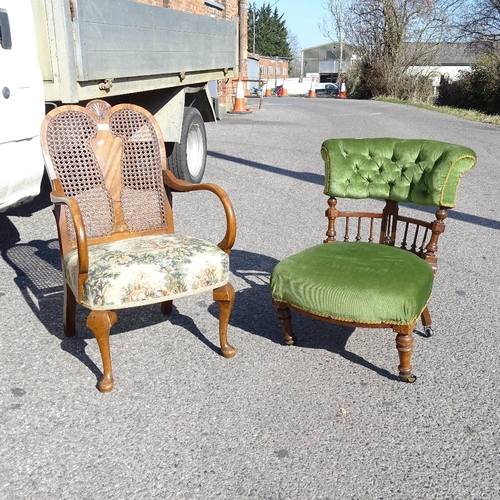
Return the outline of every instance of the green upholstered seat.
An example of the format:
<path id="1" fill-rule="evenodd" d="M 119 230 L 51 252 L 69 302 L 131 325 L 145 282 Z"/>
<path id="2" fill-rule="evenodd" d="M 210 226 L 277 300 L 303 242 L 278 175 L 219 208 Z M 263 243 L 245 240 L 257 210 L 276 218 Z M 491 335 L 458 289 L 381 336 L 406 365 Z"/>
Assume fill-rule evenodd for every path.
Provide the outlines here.
<path id="1" fill-rule="evenodd" d="M 430 265 L 415 254 L 391 246 L 362 242 L 340 242 L 329 244 L 320 244 L 302 251 L 283 260 L 274 268 L 271 279 L 271 294 L 274 299 L 287 303 L 301 310 L 323 317 L 341 321 L 371 324 L 411 324 L 420 316 L 430 297 L 433 283 L 433 271 Z"/>

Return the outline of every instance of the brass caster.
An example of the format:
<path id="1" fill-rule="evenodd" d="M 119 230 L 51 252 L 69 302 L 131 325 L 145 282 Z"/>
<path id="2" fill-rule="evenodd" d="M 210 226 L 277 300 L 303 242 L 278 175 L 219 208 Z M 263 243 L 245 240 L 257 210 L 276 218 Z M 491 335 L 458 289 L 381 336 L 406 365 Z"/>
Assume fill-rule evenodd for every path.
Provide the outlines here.
<path id="1" fill-rule="evenodd" d="M 413 383 L 417 380 L 417 376 L 413 374 L 409 374 L 411 375 L 399 375 L 398 377 L 400 381 L 408 383 Z"/>

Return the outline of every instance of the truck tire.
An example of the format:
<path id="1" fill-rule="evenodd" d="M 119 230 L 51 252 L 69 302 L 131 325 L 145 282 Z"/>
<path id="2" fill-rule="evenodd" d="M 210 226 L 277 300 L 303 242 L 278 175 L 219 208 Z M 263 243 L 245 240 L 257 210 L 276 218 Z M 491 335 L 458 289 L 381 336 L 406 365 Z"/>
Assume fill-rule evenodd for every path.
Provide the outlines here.
<path id="1" fill-rule="evenodd" d="M 196 108 L 185 107 L 181 135 L 181 139 L 179 143 L 171 143 L 167 145 L 167 165 L 177 178 L 196 184 L 201 182 L 204 174 L 206 163 L 207 144 L 206 133 L 203 119 L 200 113 Z"/>

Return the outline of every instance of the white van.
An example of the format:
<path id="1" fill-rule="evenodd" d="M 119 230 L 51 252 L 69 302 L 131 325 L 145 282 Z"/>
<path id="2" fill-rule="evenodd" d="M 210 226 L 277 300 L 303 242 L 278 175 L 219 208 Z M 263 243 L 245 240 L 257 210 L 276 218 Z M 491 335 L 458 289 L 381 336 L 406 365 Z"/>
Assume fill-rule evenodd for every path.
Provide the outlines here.
<path id="1" fill-rule="evenodd" d="M 44 89 L 41 71 L 38 63 L 31 0 L 0 0 L 0 212 L 29 200 L 39 194 L 44 167 L 39 138 L 40 126 L 45 114 Z"/>

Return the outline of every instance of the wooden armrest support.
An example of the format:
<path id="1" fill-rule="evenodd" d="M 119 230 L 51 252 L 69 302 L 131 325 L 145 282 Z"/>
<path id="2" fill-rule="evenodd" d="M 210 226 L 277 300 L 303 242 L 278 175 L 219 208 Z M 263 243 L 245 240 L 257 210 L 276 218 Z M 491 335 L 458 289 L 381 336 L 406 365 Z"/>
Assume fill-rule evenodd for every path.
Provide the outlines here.
<path id="1" fill-rule="evenodd" d="M 73 198 L 66 197 L 61 187 L 57 185 L 59 181 L 55 180 L 56 188 L 51 192 L 50 196 L 51 202 L 57 205 L 67 205 L 73 221 L 76 237 L 76 243 L 78 255 L 78 294 L 77 301 L 80 303 L 83 295 L 83 286 L 88 276 L 88 264 L 89 266 L 87 237 L 82 215 L 77 201 Z"/>
<path id="2" fill-rule="evenodd" d="M 165 185 L 174 190 L 182 192 L 205 190 L 214 193 L 220 200 L 224 208 L 226 219 L 226 232 L 222 241 L 218 243 L 219 248 L 220 248 L 227 253 L 229 253 L 235 241 L 236 235 L 236 219 L 233 206 L 226 192 L 218 185 L 211 183 L 193 184 L 177 178 L 169 170 L 163 170 L 163 180 Z"/>

